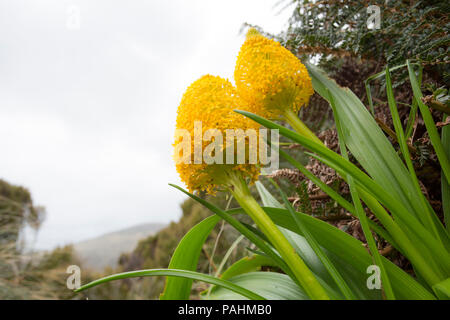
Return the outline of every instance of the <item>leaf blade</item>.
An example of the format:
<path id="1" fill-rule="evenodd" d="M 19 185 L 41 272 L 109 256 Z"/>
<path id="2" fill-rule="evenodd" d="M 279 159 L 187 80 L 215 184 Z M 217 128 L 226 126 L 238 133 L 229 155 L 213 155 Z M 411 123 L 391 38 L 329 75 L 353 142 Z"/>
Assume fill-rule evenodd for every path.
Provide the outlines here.
<path id="1" fill-rule="evenodd" d="M 178 277 L 201 281 L 224 287 L 245 297 L 255 300 L 266 300 L 259 295 L 228 281 L 224 280 L 208 275 L 196 272 L 184 270 L 168 269 L 151 269 L 149 270 L 142 270 L 122 273 L 113 275 L 96 280 L 85 285 L 76 290 L 75 292 L 80 292 L 101 284 L 112 281 L 131 278 L 150 276 L 159 276 Z"/>

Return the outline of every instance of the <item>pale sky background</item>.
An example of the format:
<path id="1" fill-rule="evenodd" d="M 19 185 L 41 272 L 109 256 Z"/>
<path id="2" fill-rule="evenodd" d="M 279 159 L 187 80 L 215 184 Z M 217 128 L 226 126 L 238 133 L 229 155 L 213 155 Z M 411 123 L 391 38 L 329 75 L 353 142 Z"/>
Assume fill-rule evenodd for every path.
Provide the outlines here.
<path id="1" fill-rule="evenodd" d="M 47 249 L 93 237 L 141 223 L 177 221 L 181 214 L 180 204 L 186 198 L 182 193 L 168 186 L 168 182 L 180 184 L 171 155 L 177 106 L 186 87 L 200 76 L 207 73 L 232 79 L 236 56 L 245 36 L 239 33 L 244 22 L 262 26 L 266 31 L 277 33 L 286 27 L 292 8 L 281 12 L 276 0 L 71 0 L 0 0 L 0 151 L 0 178 L 30 188 L 35 204 L 46 206 L 47 218 L 39 233 L 36 248 Z M 79 25 L 77 29 L 77 10 L 80 14 Z"/>

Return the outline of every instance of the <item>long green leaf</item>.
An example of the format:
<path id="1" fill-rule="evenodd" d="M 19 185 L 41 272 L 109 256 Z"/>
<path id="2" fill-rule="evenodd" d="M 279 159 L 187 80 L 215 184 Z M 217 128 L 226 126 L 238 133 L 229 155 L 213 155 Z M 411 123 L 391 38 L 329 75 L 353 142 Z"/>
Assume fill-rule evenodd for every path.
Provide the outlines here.
<path id="1" fill-rule="evenodd" d="M 419 194 L 422 206 L 422 214 L 420 218 L 423 224 L 432 230 L 438 239 L 442 239 L 446 238 L 446 235 L 442 225 L 439 221 L 434 211 L 429 209 L 432 207 L 427 206 L 427 201 L 421 190 L 421 188 L 412 163 L 407 143 L 396 104 L 391 81 L 389 67 L 387 67 L 385 72 L 386 74 L 386 84 L 388 103 L 393 121 L 394 127 L 397 137 L 398 142 L 412 180 L 418 194 Z M 437 230 L 440 226 L 440 232 Z"/>
<path id="2" fill-rule="evenodd" d="M 343 176 L 351 175 L 358 183 L 362 187 L 379 200 L 393 215 L 396 218 L 413 230 L 415 235 L 427 244 L 435 259 L 440 259 L 442 267 L 449 269 L 450 263 L 450 257 L 446 249 L 441 242 L 434 238 L 426 228 L 420 223 L 418 219 L 411 215 L 408 209 L 403 206 L 403 203 L 389 193 L 377 183 L 369 177 L 352 163 L 324 146 L 315 142 L 264 118 L 246 111 L 242 111 L 236 110 L 236 112 L 244 115 L 270 129 L 278 129 L 280 134 L 304 146 L 320 155 L 315 157 L 339 172 L 344 174 Z M 428 275 L 430 276 L 434 275 L 433 269 Z M 433 281 L 439 281 L 440 277 L 436 277 Z M 403 245 L 399 240 L 398 245 Z"/>
<path id="3" fill-rule="evenodd" d="M 242 241 L 245 237 L 246 236 L 241 235 L 234 241 L 228 249 L 221 262 L 215 274 L 216 277 L 220 277 L 224 279 L 225 279 L 223 276 L 222 271 L 230 257 L 233 252 L 236 248 Z"/>
<path id="4" fill-rule="evenodd" d="M 450 265 L 448 264 L 449 256 L 442 244 L 428 233 L 419 233 L 426 229 L 415 220 L 411 220 L 412 224 L 401 216 L 397 216 L 398 220 L 402 223 L 401 227 L 387 215 L 385 209 L 372 212 L 381 220 L 383 219 L 383 223 L 397 243 L 401 245 L 401 250 L 417 269 L 428 282 L 431 286 L 445 277 L 446 272 Z M 322 157 L 312 154 L 308 154 L 334 169 L 342 176 L 349 174 L 336 164 Z M 360 181 L 358 181 L 359 189 L 360 193 L 366 193 L 365 200 L 367 204 L 368 198 L 376 199 L 372 195 L 366 192 L 361 186 Z M 380 212 L 385 214 L 385 217 L 378 215 Z M 386 224 L 387 221 L 391 224 Z M 395 229 L 399 232 L 394 232 Z"/>
<path id="5" fill-rule="evenodd" d="M 443 172 L 441 176 L 442 192 L 442 201 L 443 205 L 444 217 L 446 228 L 448 233 L 450 233 L 450 185 L 445 177 Z M 450 125 L 446 125 L 442 130 L 442 142 L 444 146 L 446 154 L 450 159 Z"/>
<path id="6" fill-rule="evenodd" d="M 322 247 L 343 261 L 355 268 L 361 273 L 366 273 L 367 266 L 372 265 L 372 258 L 359 240 L 356 239 L 339 229 L 327 223 L 315 218 L 302 214 L 297 215 L 303 222 L 314 236 Z M 405 272 L 387 259 L 382 257 L 383 261 L 392 283 L 394 292 L 397 299 L 436 299 L 431 293 Z M 295 222 L 286 209 L 270 208 L 263 208 L 275 223 L 280 226 L 296 232 L 298 232 Z M 234 214 L 241 213 L 243 209 L 232 209 L 227 212 Z"/>
<path id="7" fill-rule="evenodd" d="M 403 231 L 393 222 L 391 218 L 384 208 L 371 196 L 366 192 L 360 188 L 357 189 L 362 195 L 365 202 L 368 206 L 375 214 L 379 218 L 381 222 L 389 227 L 390 233 L 394 234 L 397 239 L 401 238 L 403 244 L 407 244 L 416 252 L 418 252 L 414 246 Z M 354 208 L 352 205 L 310 172 L 302 165 L 282 150 L 280 150 L 281 156 L 298 169 L 309 179 L 315 183 L 319 187 L 332 198 L 337 201 L 340 205 L 354 215 L 355 215 Z M 404 252 L 403 248 L 397 244 L 387 231 L 369 219 L 370 227 L 377 233 L 391 244 L 400 252 L 407 256 Z M 421 243 L 420 241 L 415 244 L 421 247 Z M 427 252 L 426 248 L 420 252 Z M 425 262 L 422 258 L 420 262 Z M 411 257 L 413 254 L 409 253 Z"/>
<path id="8" fill-rule="evenodd" d="M 317 186 L 334 200 L 342 207 L 352 214 L 354 216 L 356 216 L 354 206 L 334 190 L 314 175 L 299 162 L 293 158 L 287 153 L 280 149 L 279 151 L 281 156 L 285 159 L 295 167 Z M 370 227 L 379 235 L 393 245 L 398 249 L 400 248 L 395 242 L 388 232 L 381 227 L 373 221 L 369 220 Z"/>
<path id="9" fill-rule="evenodd" d="M 309 299 L 305 292 L 299 287 L 287 276 L 283 274 L 271 272 L 251 272 L 232 277 L 229 281 L 237 285 L 247 288 L 268 300 L 309 300 Z M 241 300 L 242 296 L 222 287 L 216 287 L 212 290 L 210 298 L 220 300 Z"/>
<path id="10" fill-rule="evenodd" d="M 169 264 L 169 269 L 178 269 L 195 271 L 197 268 L 199 257 L 204 243 L 213 229 L 220 220 L 219 216 L 215 215 L 205 219 L 195 226 L 182 238 L 173 254 L 173 255 Z M 168 277 L 165 286 L 164 290 L 160 297 L 160 300 L 185 300 L 189 299 L 192 283 L 192 281 L 187 278 L 180 278 Z"/>
<path id="11" fill-rule="evenodd" d="M 307 67 L 312 80 L 315 91 L 319 93 L 323 98 L 328 100 L 328 89 L 335 99 L 338 115 L 344 125 L 343 132 L 347 146 L 352 154 L 373 179 L 380 186 L 389 194 L 398 201 L 407 209 L 408 215 L 412 214 L 417 217 L 423 215 L 423 205 L 420 199 L 420 195 L 416 189 L 408 171 L 390 142 L 385 136 L 370 113 L 355 94 L 346 88 L 342 88 L 315 66 L 308 64 Z"/>
<path id="12" fill-rule="evenodd" d="M 441 141 L 435 124 L 432 117 L 431 113 L 426 105 L 422 101 L 423 96 L 418 83 L 413 67 L 409 61 L 407 61 L 410 80 L 414 95 L 415 98 L 418 103 L 427 131 L 440 163 L 445 177 L 450 184 L 450 162 L 449 158 L 446 154 L 445 150 Z"/>
<path id="13" fill-rule="evenodd" d="M 382 71 L 378 73 L 370 76 L 366 79 L 364 83 L 365 85 L 367 97 L 372 115 L 375 115 L 374 109 L 373 102 L 370 85 L 370 81 L 380 78 L 384 76 L 385 76 L 385 71 Z M 394 67 L 390 70 L 393 71 L 407 66 L 406 64 L 402 64 Z"/>
<path id="14" fill-rule="evenodd" d="M 406 138 L 408 139 L 412 137 L 413 130 L 417 115 L 418 108 L 418 104 L 416 100 L 417 99 L 413 99 L 410 112 L 408 117 L 408 121 L 406 127 Z M 423 66 L 419 64 L 419 70 L 418 83 L 420 87 L 422 83 L 423 70 Z"/>
<path id="15" fill-rule="evenodd" d="M 359 195 L 351 175 L 347 176 L 347 181 L 355 208 L 355 210 L 368 245 L 376 263 L 381 271 L 381 278 L 386 296 L 389 300 L 395 300 L 395 296 L 393 292 L 391 284 L 376 244 L 370 229 L 367 217 L 360 200 Z M 333 110 L 337 132 L 338 133 L 340 150 L 344 159 L 349 160 L 348 153 L 347 153 L 345 137 L 343 133 L 343 130 L 340 119 L 338 115 L 336 106 L 332 94 L 328 91 L 330 104 Z"/>
<path id="16" fill-rule="evenodd" d="M 399 222 L 406 225 L 409 230 L 413 231 L 417 241 L 421 240 L 429 249 L 425 251 L 414 251 L 415 254 L 408 256 L 412 261 L 416 261 L 424 277 L 427 278 L 430 284 L 434 284 L 442 280 L 449 271 L 450 265 L 450 257 L 446 247 L 429 232 L 420 222 L 416 217 L 411 215 L 409 210 L 400 201 L 369 177 L 352 163 L 342 157 L 324 146 L 315 142 L 271 121 L 265 119 L 249 112 L 236 110 L 236 112 L 244 115 L 270 129 L 278 129 L 280 134 L 304 146 L 320 155 L 318 156 L 310 154 L 339 172 L 344 177 L 350 175 L 357 181 L 358 185 L 371 194 L 385 206 Z M 397 244 L 406 249 L 410 244 L 404 243 L 404 239 L 396 239 Z M 421 256 L 416 253 L 421 253 L 427 257 Z M 427 261 L 434 262 L 429 266 Z M 415 249 L 410 247 L 410 252 Z M 390 235 L 395 238 L 395 234 Z"/>
<path id="17" fill-rule="evenodd" d="M 258 181 L 254 183 L 256 184 L 255 185 L 259 194 L 261 198 L 261 200 L 264 206 L 269 207 L 284 208 L 282 204 L 277 200 L 273 197 L 273 196 L 264 186 L 260 181 Z"/>
<path id="18" fill-rule="evenodd" d="M 264 266 L 278 267 L 276 266 L 278 265 L 274 263 L 272 259 L 266 256 L 256 254 L 250 257 L 245 257 L 237 261 L 233 264 L 221 275 L 221 279 L 227 280 L 238 275 L 251 272 L 258 271 Z"/>
<path id="19" fill-rule="evenodd" d="M 220 286 L 253 300 L 266 300 L 263 297 L 253 292 L 231 282 L 208 275 L 192 271 L 171 269 L 153 269 L 149 270 L 142 270 L 122 273 L 113 275 L 96 280 L 85 285 L 76 290 L 78 292 L 85 290 L 104 283 L 117 280 L 132 278 L 150 276 L 160 276 L 179 277 L 188 279 L 201 281 Z"/>
<path id="20" fill-rule="evenodd" d="M 438 297 L 442 300 L 450 300 L 450 278 L 448 278 L 442 282 L 437 284 L 433 286 L 433 289 Z"/>

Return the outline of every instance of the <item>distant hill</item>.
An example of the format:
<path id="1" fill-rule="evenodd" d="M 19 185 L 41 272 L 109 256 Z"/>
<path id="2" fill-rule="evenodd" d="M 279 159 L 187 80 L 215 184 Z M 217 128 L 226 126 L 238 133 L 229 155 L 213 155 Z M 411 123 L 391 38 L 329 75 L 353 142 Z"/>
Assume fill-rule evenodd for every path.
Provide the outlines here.
<path id="1" fill-rule="evenodd" d="M 122 253 L 126 253 L 132 251 L 136 246 L 139 240 L 146 238 L 156 233 L 166 225 L 158 223 L 146 223 L 114 232 L 108 233 L 101 236 L 80 242 L 73 245 L 74 250 L 83 263 L 83 265 L 93 270 L 99 271 L 108 266 L 111 267 L 116 267 L 119 258 Z"/>

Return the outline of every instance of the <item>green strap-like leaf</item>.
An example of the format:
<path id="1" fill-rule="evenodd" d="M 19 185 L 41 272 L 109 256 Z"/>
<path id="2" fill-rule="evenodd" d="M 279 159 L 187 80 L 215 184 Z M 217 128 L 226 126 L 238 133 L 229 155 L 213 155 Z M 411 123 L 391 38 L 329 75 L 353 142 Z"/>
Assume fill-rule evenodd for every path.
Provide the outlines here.
<path id="1" fill-rule="evenodd" d="M 227 280 L 238 275 L 255 271 L 259 271 L 260 267 L 267 266 L 277 267 L 277 266 L 272 259 L 266 256 L 256 254 L 250 257 L 245 257 L 239 260 L 233 264 L 221 275 L 221 279 Z"/>
<path id="2" fill-rule="evenodd" d="M 205 219 L 192 228 L 182 239 L 174 252 L 169 265 L 169 269 L 178 269 L 194 271 L 197 270 L 198 261 L 204 243 L 213 229 L 220 220 L 220 216 L 214 215 Z M 161 300 L 185 300 L 189 299 L 192 284 L 192 280 L 185 278 L 180 278 L 168 277 L 165 286 L 164 290 L 160 297 Z"/>
<path id="3" fill-rule="evenodd" d="M 426 199 L 421 190 L 421 188 L 412 163 L 405 136 L 398 111 L 392 86 L 389 68 L 387 66 L 386 71 L 386 87 L 389 107 L 398 142 L 406 164 L 410 173 L 412 182 L 413 182 L 418 194 L 419 194 L 422 206 L 422 214 L 419 216 L 423 224 L 432 230 L 435 234 L 437 238 L 446 237 L 446 235 L 441 235 L 438 230 L 438 224 L 442 229 L 442 225 L 440 222 L 436 223 L 433 219 L 437 219 L 437 216 L 433 210 L 430 211 L 428 205 L 427 207 Z"/>
<path id="4" fill-rule="evenodd" d="M 295 167 L 317 186 L 334 200 L 342 207 L 350 213 L 355 216 L 355 210 L 354 206 L 335 191 L 325 183 L 318 178 L 307 169 L 299 162 L 293 158 L 287 153 L 280 149 L 280 155 Z M 369 220 L 370 227 L 379 235 L 399 250 L 401 250 L 387 231 L 371 220 Z"/>
<path id="5" fill-rule="evenodd" d="M 429 249 L 425 251 L 420 250 L 427 257 L 425 259 L 419 255 L 412 255 L 408 256 L 411 260 L 416 259 L 424 263 L 417 264 L 422 271 L 422 275 L 427 278 L 431 285 L 441 281 L 447 273 L 450 266 L 450 256 L 445 246 L 426 229 L 415 216 L 411 215 L 410 210 L 404 206 L 402 202 L 369 177 L 352 163 L 321 144 L 315 142 L 271 121 L 249 112 L 236 110 L 238 112 L 270 129 L 278 129 L 280 134 L 298 143 L 315 152 L 320 156 L 307 153 L 331 167 L 344 177 L 348 175 L 352 176 L 361 187 L 372 195 L 384 205 L 398 221 L 407 226 L 409 230 L 413 232 L 417 241 L 421 240 Z M 410 244 L 404 243 L 403 238 L 396 238 L 397 234 L 391 234 L 398 245 L 407 248 Z M 428 266 L 427 261 L 433 262 Z M 411 250 L 415 249 L 410 247 Z"/>
<path id="6" fill-rule="evenodd" d="M 287 275 L 273 272 L 251 272 L 238 275 L 228 280 L 237 285 L 247 288 L 252 291 L 269 300 L 309 300 L 309 299 L 305 292 L 290 279 Z M 241 300 L 243 297 L 223 287 L 215 287 L 211 294 L 210 298 L 218 300 Z"/>
<path id="7" fill-rule="evenodd" d="M 432 117 L 431 113 L 426 105 L 422 101 L 423 96 L 418 83 L 413 67 L 409 61 L 407 61 L 410 80 L 414 95 L 415 98 L 418 103 L 427 131 L 440 163 L 445 177 L 450 184 L 450 162 L 449 158 L 446 153 L 442 143 L 439 136 L 437 129 Z"/>
<path id="8" fill-rule="evenodd" d="M 307 227 L 321 246 L 343 261 L 354 267 L 361 273 L 365 273 L 368 266 L 372 265 L 372 258 L 360 241 L 339 229 L 321 220 L 302 214 L 297 215 Z M 435 297 L 426 289 L 409 275 L 400 268 L 387 259 L 382 257 L 383 261 L 392 284 L 395 295 L 397 299 L 410 299 L 414 300 L 429 299 L 435 299 Z M 298 232 L 295 222 L 286 209 L 270 208 L 263 208 L 273 221 L 278 225 L 294 232 Z M 243 209 L 235 209 L 227 211 L 231 214 L 241 213 Z"/>
<path id="9" fill-rule="evenodd" d="M 433 289 L 438 297 L 442 300 L 450 300 L 450 278 L 449 278 L 433 286 Z"/>
<path id="10" fill-rule="evenodd" d="M 442 201 L 444 214 L 444 218 L 447 232 L 450 233 L 450 185 L 444 176 L 444 173 L 442 173 L 441 184 L 442 182 Z M 446 125 L 442 130 L 442 142 L 444 146 L 445 152 L 450 159 L 450 125 Z"/>
<path id="11" fill-rule="evenodd" d="M 350 89 L 340 87 L 337 83 L 326 75 L 319 69 L 311 64 L 307 64 L 308 71 L 312 79 L 314 89 L 325 99 L 328 100 L 328 91 L 330 91 L 335 100 L 338 115 L 343 125 L 343 134 L 349 150 L 374 181 L 378 184 L 389 194 L 403 205 L 407 209 L 408 215 L 412 214 L 417 218 L 424 214 L 423 211 L 428 209 L 423 207 L 419 192 L 415 187 L 410 175 L 407 169 L 398 155 L 390 142 L 385 136 L 373 117 L 356 95 Z"/>
<path id="12" fill-rule="evenodd" d="M 139 277 L 154 276 L 160 276 L 179 277 L 188 279 L 201 281 L 224 287 L 225 288 L 253 300 L 264 300 L 266 299 L 251 291 L 241 287 L 229 281 L 224 280 L 208 275 L 192 271 L 171 269 L 153 269 L 149 270 L 142 270 L 122 273 L 113 275 L 96 280 L 85 285 L 76 290 L 76 293 L 110 281 Z"/>
<path id="13" fill-rule="evenodd" d="M 377 266 L 381 269 L 381 278 L 387 299 L 391 300 L 395 300 L 395 296 L 393 292 L 392 287 L 383 262 L 375 241 L 371 232 L 366 214 L 362 206 L 358 192 L 352 176 L 348 174 L 347 181 L 355 208 L 356 213 L 371 253 Z M 340 151 L 345 160 L 349 160 L 346 146 L 346 142 L 341 122 L 338 114 L 336 105 L 335 105 L 333 96 L 328 90 L 330 104 L 333 110 L 334 117 L 339 140 Z"/>

